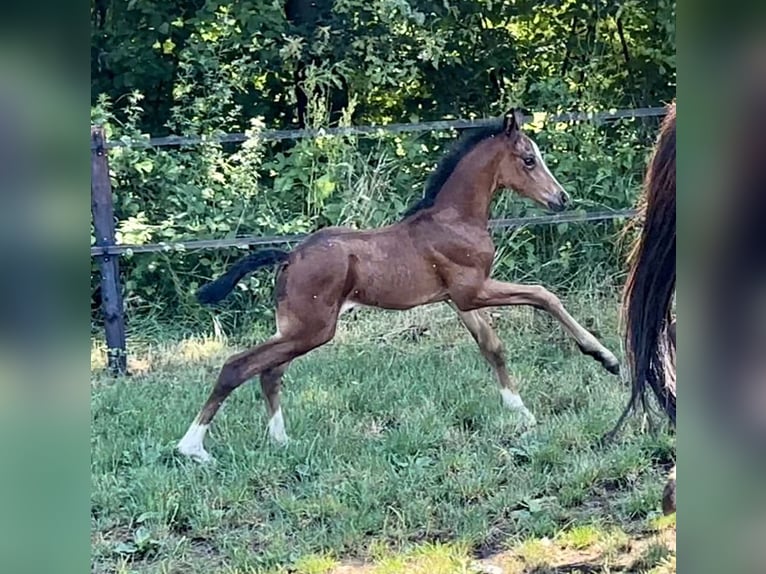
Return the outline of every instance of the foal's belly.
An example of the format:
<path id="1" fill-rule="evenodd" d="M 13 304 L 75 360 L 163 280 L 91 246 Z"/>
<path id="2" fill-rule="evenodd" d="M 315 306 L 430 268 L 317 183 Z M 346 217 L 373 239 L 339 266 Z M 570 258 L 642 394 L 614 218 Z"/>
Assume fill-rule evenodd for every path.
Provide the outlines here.
<path id="1" fill-rule="evenodd" d="M 293 269 L 287 274 L 308 290 L 324 284 L 343 296 L 341 303 L 341 312 L 358 305 L 395 310 L 403 310 L 447 299 L 447 291 L 435 265 L 430 259 L 412 240 L 403 228 L 385 228 L 378 230 L 357 232 L 352 230 L 332 228 L 318 233 L 304 243 L 294 257 Z"/>
<path id="2" fill-rule="evenodd" d="M 409 257 L 405 248 L 397 252 L 393 250 L 391 256 L 376 261 L 374 257 L 365 260 L 359 259 L 352 270 L 353 286 L 346 299 L 345 305 L 362 305 L 394 310 L 403 310 L 426 304 L 446 300 L 447 290 L 436 269 L 421 257 Z"/>

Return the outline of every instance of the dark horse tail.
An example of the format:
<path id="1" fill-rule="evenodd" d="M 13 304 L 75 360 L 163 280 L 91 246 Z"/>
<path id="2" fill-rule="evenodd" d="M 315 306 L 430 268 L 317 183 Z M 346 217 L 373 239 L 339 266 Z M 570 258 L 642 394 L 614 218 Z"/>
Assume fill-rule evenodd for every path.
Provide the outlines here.
<path id="1" fill-rule="evenodd" d="M 644 197 L 639 207 L 643 220 L 643 228 L 629 258 L 629 273 L 623 296 L 623 321 L 626 328 L 625 343 L 632 380 L 631 398 L 624 414 L 635 408 L 639 399 L 645 405 L 645 389 L 649 386 L 674 426 L 676 417 L 676 377 L 675 362 L 676 344 L 675 323 L 672 317 L 671 308 L 676 282 L 676 106 L 672 103 L 663 122 L 644 181 Z"/>
<path id="2" fill-rule="evenodd" d="M 281 263 L 287 260 L 289 252 L 276 249 L 267 249 L 258 251 L 239 260 L 227 271 L 217 279 L 201 287 L 196 294 L 198 301 L 203 304 L 210 304 L 218 302 L 225 298 L 234 288 L 238 282 L 248 274 L 260 268 Z"/>

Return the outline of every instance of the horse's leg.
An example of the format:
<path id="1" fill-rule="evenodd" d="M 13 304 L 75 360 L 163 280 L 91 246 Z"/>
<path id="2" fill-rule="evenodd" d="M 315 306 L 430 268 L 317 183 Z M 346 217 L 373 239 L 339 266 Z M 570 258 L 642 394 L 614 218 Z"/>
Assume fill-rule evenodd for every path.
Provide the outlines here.
<path id="1" fill-rule="evenodd" d="M 576 341 L 581 351 L 597 360 L 612 374 L 620 374 L 619 363 L 616 357 L 607 349 L 589 332 L 578 323 L 566 310 L 558 297 L 540 285 L 527 285 L 507 283 L 489 279 L 467 300 L 457 299 L 457 303 L 464 309 L 477 308 L 492 306 L 527 305 L 544 310 L 559 321 L 565 329 Z"/>
<path id="2" fill-rule="evenodd" d="M 204 448 L 203 443 L 207 430 L 221 405 L 234 390 L 249 379 L 266 370 L 275 368 L 309 350 L 307 342 L 291 339 L 278 335 L 259 345 L 229 358 L 223 366 L 213 389 L 200 411 L 177 446 L 178 450 L 183 454 L 201 462 L 208 462 L 211 458 Z"/>
<path id="3" fill-rule="evenodd" d="M 670 471 L 669 477 L 663 492 L 662 504 L 663 514 L 668 515 L 676 511 L 676 464 Z"/>
<path id="4" fill-rule="evenodd" d="M 624 409 L 613 428 L 601 437 L 600 442 L 603 445 L 608 445 L 614 440 L 621 429 L 625 421 L 633 408 L 634 402 L 637 398 L 636 388 L 633 386 L 631 390 L 631 397 L 627 405 Z"/>
<path id="5" fill-rule="evenodd" d="M 482 354 L 493 369 L 497 378 L 500 388 L 500 392 L 505 406 L 512 410 L 520 412 L 531 426 L 537 423 L 535 418 L 522 402 L 516 383 L 509 375 L 507 371 L 503 343 L 484 316 L 481 310 L 461 311 L 453 302 L 449 303 L 456 311 L 459 317 L 477 343 Z"/>
<path id="6" fill-rule="evenodd" d="M 644 393 L 640 393 L 641 389 L 634 384 L 631 384 L 631 395 L 627 405 L 624 409 L 614 427 L 602 437 L 601 442 L 605 444 L 612 442 L 617 435 L 640 396 L 645 413 L 648 411 L 646 404 L 646 397 Z M 677 327 L 675 318 L 670 320 L 668 327 L 668 336 L 673 352 L 676 347 L 676 331 Z M 651 417 L 648 422 L 651 426 Z"/>
<path id="7" fill-rule="evenodd" d="M 284 373 L 290 363 L 285 363 L 281 365 L 264 371 L 260 375 L 261 388 L 266 404 L 267 411 L 269 418 L 268 426 L 269 434 L 274 441 L 279 444 L 287 444 L 288 438 L 285 429 L 284 421 L 280 401 L 281 381 Z"/>
<path id="8" fill-rule="evenodd" d="M 297 318 L 292 321 L 295 325 L 289 329 L 285 329 L 267 341 L 251 349 L 235 355 L 228 359 L 222 368 L 216 383 L 209 397 L 176 448 L 183 454 L 202 462 L 208 462 L 211 458 L 204 448 L 203 442 L 208 428 L 221 405 L 231 392 L 249 379 L 269 370 L 277 369 L 294 359 L 331 340 L 334 335 L 338 315 L 337 310 L 326 310 L 314 309 L 315 313 L 306 320 Z M 279 420 L 273 420 L 273 426 L 277 426 Z M 282 321 L 280 327 L 287 323 Z"/>

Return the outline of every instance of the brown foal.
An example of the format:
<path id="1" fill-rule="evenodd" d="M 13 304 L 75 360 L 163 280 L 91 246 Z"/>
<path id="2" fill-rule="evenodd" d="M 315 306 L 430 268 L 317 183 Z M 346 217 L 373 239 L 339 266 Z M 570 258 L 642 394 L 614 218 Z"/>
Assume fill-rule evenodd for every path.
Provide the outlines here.
<path id="1" fill-rule="evenodd" d="M 495 249 L 487 226 L 491 201 L 496 190 L 506 187 L 555 211 L 564 209 L 569 197 L 547 167 L 536 144 L 521 131 L 521 115 L 512 109 L 498 124 L 460 140 L 454 150 L 442 160 L 430 180 L 423 200 L 411 209 L 402 221 L 379 229 L 359 231 L 343 228 L 328 228 L 315 232 L 292 251 L 262 250 L 239 261 L 221 277 L 201 289 L 198 296 L 202 302 L 215 302 L 225 297 L 245 274 L 265 265 L 282 264 L 276 281 L 277 332 L 263 343 L 229 358 L 222 368 L 212 392 L 178 446 L 179 452 L 203 462 L 211 459 L 203 445 L 205 434 L 218 409 L 231 392 L 249 379 L 259 375 L 269 417 L 269 434 L 279 444 L 287 441 L 280 401 L 281 377 L 292 360 L 332 340 L 340 314 L 356 305 L 401 310 L 438 302 L 450 302 L 496 374 L 505 406 L 520 412 L 531 425 L 534 421 L 506 368 L 503 345 L 480 309 L 488 306 L 525 305 L 544 310 L 557 319 L 576 342 L 582 352 L 595 358 L 610 372 L 619 373 L 618 359 L 568 313 L 558 298 L 542 286 L 507 283 L 489 278 Z"/>

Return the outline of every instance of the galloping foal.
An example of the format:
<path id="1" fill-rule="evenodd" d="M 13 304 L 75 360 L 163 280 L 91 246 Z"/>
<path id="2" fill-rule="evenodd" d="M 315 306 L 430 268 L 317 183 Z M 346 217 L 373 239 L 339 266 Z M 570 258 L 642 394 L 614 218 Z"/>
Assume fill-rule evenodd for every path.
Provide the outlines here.
<path id="1" fill-rule="evenodd" d="M 180 452 L 202 462 L 211 460 L 203 445 L 205 434 L 220 406 L 233 390 L 254 376 L 259 376 L 269 416 L 268 431 L 277 443 L 287 441 L 280 401 L 281 378 L 291 361 L 332 340 L 340 314 L 357 304 L 397 311 L 437 302 L 450 302 L 496 374 L 505 406 L 521 413 L 531 425 L 535 417 L 526 408 L 506 368 L 502 343 L 480 310 L 484 306 L 527 305 L 542 309 L 555 317 L 572 336 L 582 352 L 595 358 L 612 374 L 620 372 L 617 358 L 567 312 L 557 297 L 541 286 L 506 283 L 489 278 L 495 249 L 488 228 L 489 207 L 495 191 L 506 187 L 555 211 L 563 210 L 570 198 L 548 169 L 536 144 L 521 131 L 521 114 L 512 109 L 499 123 L 460 140 L 453 151 L 442 160 L 429 181 L 424 198 L 407 213 L 402 221 L 379 229 L 358 231 L 345 228 L 326 228 L 312 234 L 291 252 L 264 249 L 238 261 L 224 275 L 202 288 L 197 296 L 204 304 L 222 300 L 246 274 L 265 266 L 281 264 L 276 283 L 276 333 L 264 343 L 228 358 L 222 368 L 212 392 L 177 447 Z"/>

